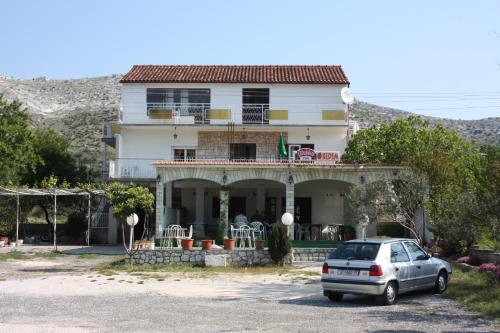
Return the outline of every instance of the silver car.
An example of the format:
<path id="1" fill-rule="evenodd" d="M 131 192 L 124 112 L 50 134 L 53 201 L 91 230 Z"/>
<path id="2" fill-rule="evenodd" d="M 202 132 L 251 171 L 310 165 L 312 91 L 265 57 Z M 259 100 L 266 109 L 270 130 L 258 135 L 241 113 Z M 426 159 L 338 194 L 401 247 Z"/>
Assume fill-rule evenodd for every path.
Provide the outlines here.
<path id="1" fill-rule="evenodd" d="M 425 251 L 412 239 L 367 239 L 365 240 L 353 240 L 342 243 L 329 257 L 322 267 L 322 278 L 323 294 L 333 301 L 340 301 L 345 294 L 375 295 L 380 302 L 387 305 L 393 304 L 400 293 L 423 289 L 433 289 L 439 294 L 446 290 L 452 271 L 451 265 L 446 261 L 432 257 Z"/>

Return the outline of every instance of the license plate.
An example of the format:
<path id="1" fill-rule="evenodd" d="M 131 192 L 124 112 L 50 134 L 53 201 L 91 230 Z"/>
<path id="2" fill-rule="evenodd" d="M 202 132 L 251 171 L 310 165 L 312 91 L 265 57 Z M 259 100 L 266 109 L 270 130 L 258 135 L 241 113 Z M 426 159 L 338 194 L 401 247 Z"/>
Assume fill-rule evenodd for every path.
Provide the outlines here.
<path id="1" fill-rule="evenodd" d="M 359 274 L 359 270 L 348 269 L 346 270 L 338 270 L 338 275 L 353 276 L 358 276 Z"/>

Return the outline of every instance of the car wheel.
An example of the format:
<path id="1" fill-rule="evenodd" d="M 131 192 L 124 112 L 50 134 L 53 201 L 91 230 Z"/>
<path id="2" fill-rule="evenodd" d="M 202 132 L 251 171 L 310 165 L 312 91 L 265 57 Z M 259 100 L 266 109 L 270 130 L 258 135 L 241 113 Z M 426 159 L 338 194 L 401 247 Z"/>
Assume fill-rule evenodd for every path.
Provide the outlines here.
<path id="1" fill-rule="evenodd" d="M 336 293 L 330 292 L 328 295 L 329 300 L 332 302 L 338 302 L 342 300 L 343 296 L 344 295 L 340 293 Z"/>
<path id="2" fill-rule="evenodd" d="M 393 305 L 395 302 L 397 297 L 398 289 L 396 283 L 393 281 L 389 281 L 385 289 L 383 294 L 381 296 L 377 297 L 377 300 L 384 305 Z"/>
<path id="3" fill-rule="evenodd" d="M 441 271 L 438 276 L 436 280 L 434 289 L 436 293 L 440 294 L 444 292 L 447 288 L 448 281 L 447 278 L 447 274 L 443 271 Z"/>

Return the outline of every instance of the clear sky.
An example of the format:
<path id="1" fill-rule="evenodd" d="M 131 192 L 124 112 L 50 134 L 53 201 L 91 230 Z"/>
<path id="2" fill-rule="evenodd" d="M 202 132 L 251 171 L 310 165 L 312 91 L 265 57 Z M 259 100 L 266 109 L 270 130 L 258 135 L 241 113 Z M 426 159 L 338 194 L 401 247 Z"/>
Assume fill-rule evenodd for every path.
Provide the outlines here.
<path id="1" fill-rule="evenodd" d="M 473 1 L 445 0 L 383 1 L 314 1 L 271 1 L 215 1 L 124 1 L 12 0 L 2 2 L 0 9 L 0 74 L 25 78 L 47 76 L 52 79 L 79 78 L 126 72 L 134 64 L 341 64 L 349 77 L 354 95 L 362 100 L 428 115 L 460 119 L 476 119 L 500 115 L 500 1 L 491 0 Z"/>

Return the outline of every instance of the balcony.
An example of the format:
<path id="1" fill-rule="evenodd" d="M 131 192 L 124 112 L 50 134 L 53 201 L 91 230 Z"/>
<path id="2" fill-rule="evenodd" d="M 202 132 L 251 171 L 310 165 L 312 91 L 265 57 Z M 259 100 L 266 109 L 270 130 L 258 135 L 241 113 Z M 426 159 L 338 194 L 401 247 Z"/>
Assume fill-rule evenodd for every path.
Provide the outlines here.
<path id="1" fill-rule="evenodd" d="M 319 159 L 301 160 L 296 160 L 287 158 L 273 157 L 257 157 L 253 159 L 231 159 L 219 156 L 196 158 L 192 158 L 181 160 L 172 159 L 170 160 L 160 159 L 135 159 L 129 158 L 110 160 L 109 167 L 109 179 L 115 179 L 156 180 L 156 170 L 154 164 L 156 162 L 160 162 L 164 164 L 179 165 L 198 165 L 202 166 L 221 165 L 237 165 L 253 167 L 258 166 L 286 166 L 290 164 L 302 166 L 325 166 L 330 167 L 339 163 L 339 152 L 322 152 L 318 151 L 317 155 Z"/>
<path id="2" fill-rule="evenodd" d="M 211 112 L 210 105 L 209 103 L 147 103 L 147 114 L 150 120 L 151 119 L 170 120 L 179 123 L 204 124 L 209 124 L 211 119 L 214 119 L 215 112 Z"/>

